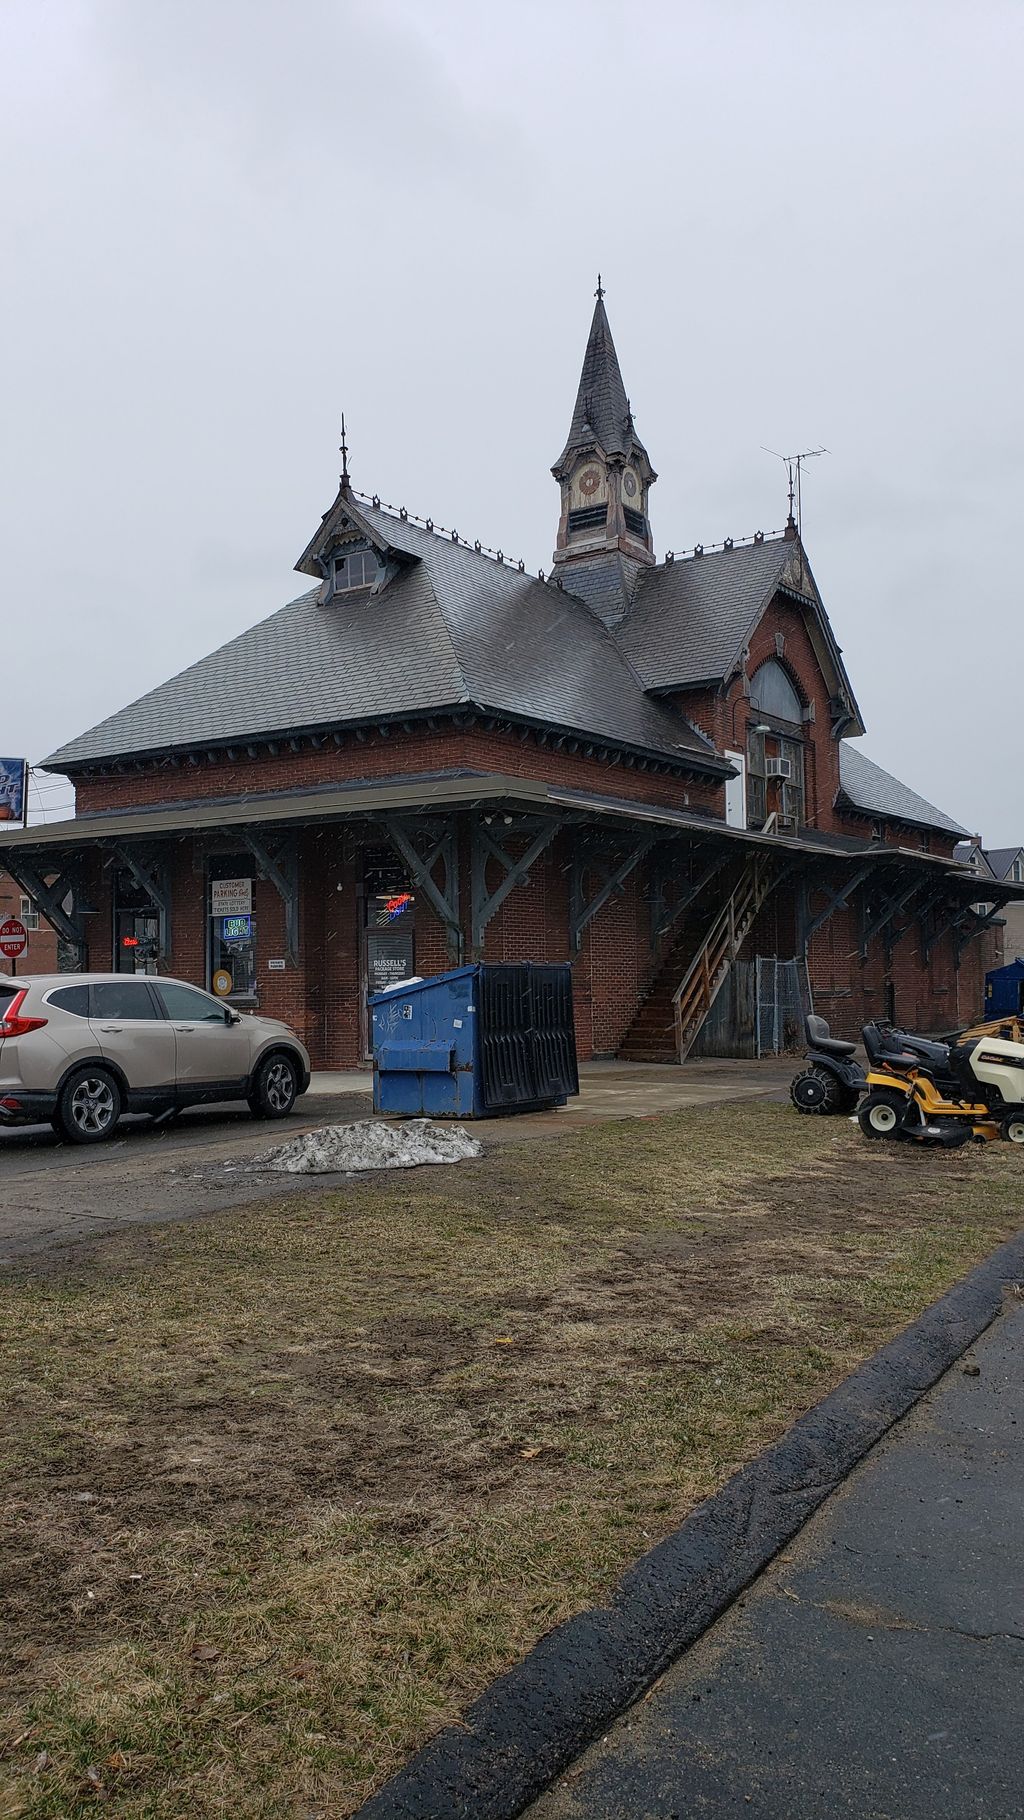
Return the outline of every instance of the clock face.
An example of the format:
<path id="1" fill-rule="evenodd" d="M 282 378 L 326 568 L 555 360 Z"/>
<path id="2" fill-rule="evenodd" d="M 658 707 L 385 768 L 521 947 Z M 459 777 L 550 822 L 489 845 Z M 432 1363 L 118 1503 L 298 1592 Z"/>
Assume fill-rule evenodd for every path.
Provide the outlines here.
<path id="1" fill-rule="evenodd" d="M 631 469 L 626 469 L 623 476 L 623 488 L 625 495 L 631 499 L 635 498 L 638 492 L 638 484 L 636 476 Z"/>
<path id="2" fill-rule="evenodd" d="M 587 497 L 592 497 L 600 484 L 601 476 L 600 470 L 596 467 L 587 467 L 579 478 L 579 487 L 582 494 Z"/>

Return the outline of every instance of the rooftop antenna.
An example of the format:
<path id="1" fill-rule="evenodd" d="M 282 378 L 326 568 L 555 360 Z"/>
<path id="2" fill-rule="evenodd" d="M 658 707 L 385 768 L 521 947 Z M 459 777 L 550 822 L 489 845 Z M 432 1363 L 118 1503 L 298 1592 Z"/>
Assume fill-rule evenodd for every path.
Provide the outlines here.
<path id="1" fill-rule="evenodd" d="M 787 530 L 791 530 L 802 538 L 802 465 L 806 460 L 818 457 L 829 452 L 826 448 L 822 447 L 790 456 L 782 455 L 770 449 L 765 445 L 761 445 L 763 450 L 781 460 L 786 465 L 788 481 L 788 509 Z M 794 501 L 796 510 L 794 515 Z"/>
<path id="2" fill-rule="evenodd" d="M 346 434 L 345 416 L 342 412 L 341 421 L 341 436 L 340 451 L 342 458 L 342 469 L 340 479 L 341 491 L 348 492 L 350 488 L 350 478 L 348 468 L 348 450 Z"/>

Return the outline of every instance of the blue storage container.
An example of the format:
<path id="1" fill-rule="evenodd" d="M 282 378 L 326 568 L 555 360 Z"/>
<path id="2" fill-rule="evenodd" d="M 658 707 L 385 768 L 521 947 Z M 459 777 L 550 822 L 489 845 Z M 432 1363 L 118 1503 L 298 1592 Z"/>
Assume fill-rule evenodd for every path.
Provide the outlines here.
<path id="1" fill-rule="evenodd" d="M 564 1104 L 578 1089 L 570 967 L 523 963 L 503 965 L 472 964 L 438 976 L 402 984 L 368 999 L 372 1021 L 375 1111 L 392 1115 L 470 1118 Z"/>
<path id="2" fill-rule="evenodd" d="M 1004 1016 L 1024 1015 L 1024 958 L 1017 957 L 1014 961 L 986 973 L 985 1002 L 985 1018 L 991 1020 Z"/>

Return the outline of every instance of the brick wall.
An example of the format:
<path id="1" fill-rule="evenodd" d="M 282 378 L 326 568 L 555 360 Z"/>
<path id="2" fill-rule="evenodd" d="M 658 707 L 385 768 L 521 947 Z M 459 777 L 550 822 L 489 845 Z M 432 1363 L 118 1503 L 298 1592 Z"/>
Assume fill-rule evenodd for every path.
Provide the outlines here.
<path id="1" fill-rule="evenodd" d="M 40 917 L 38 930 L 28 929 L 28 948 L 15 966 L 18 974 L 40 974 L 58 971 L 57 938 L 51 927 Z M 23 920 L 21 887 L 7 874 L 0 870 L 0 923 L 12 917 Z M 9 976 L 12 972 L 12 964 L 0 956 L 0 973 Z"/>
<path id="2" fill-rule="evenodd" d="M 775 657 L 787 669 L 804 703 L 814 703 L 815 721 L 803 723 L 806 821 L 809 826 L 833 832 L 839 825 L 833 805 L 838 788 L 838 743 L 832 736 L 828 703 L 829 693 L 802 614 L 796 605 L 780 597 L 771 604 L 751 637 L 746 673 L 751 679 L 762 663 Z M 681 711 L 722 750 L 747 750 L 747 731 L 760 717 L 745 697 L 742 675 L 736 674 L 726 690 L 683 691 L 675 700 Z M 777 640 L 780 636 L 784 644 L 780 655 Z"/>
<path id="3" fill-rule="evenodd" d="M 869 946 L 867 960 L 859 958 L 860 922 L 856 909 L 845 908 L 833 914 L 812 939 L 809 961 L 816 1008 L 831 1023 L 835 1035 L 857 1039 L 864 1021 L 888 1015 L 891 985 L 896 1021 L 923 1033 L 937 1033 L 982 1017 L 984 1005 L 984 973 L 992 961 L 987 943 L 979 939 L 967 945 L 957 969 L 952 936 L 948 931 L 935 945 L 927 964 L 922 955 L 920 929 L 916 921 L 893 949 L 891 963 L 887 965 L 883 941 L 877 936 Z"/>
<path id="4" fill-rule="evenodd" d="M 142 771 L 78 779 L 76 783 L 78 814 L 285 790 L 462 768 L 530 778 L 601 795 L 626 798 L 674 808 L 693 807 L 723 813 L 723 790 L 718 781 L 677 777 L 644 770 L 624 759 L 608 762 L 540 745 L 534 735 L 482 729 L 397 731 L 385 739 L 377 732 L 361 741 L 348 734 L 344 745 L 303 746 L 253 758 L 220 756 L 194 764 L 187 760 Z"/>

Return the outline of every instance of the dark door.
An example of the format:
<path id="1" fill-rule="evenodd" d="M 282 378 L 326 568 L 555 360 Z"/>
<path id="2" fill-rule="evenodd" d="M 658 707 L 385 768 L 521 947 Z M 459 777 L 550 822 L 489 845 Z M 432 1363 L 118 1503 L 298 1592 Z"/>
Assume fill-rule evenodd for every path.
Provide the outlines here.
<path id="1" fill-rule="evenodd" d="M 366 998 L 414 976 L 416 972 L 415 897 L 405 876 L 387 856 L 368 854 L 364 867 L 363 922 L 361 933 L 361 955 L 363 1027 L 363 1054 L 370 1054 L 370 1021 L 366 1014 Z"/>
<path id="2" fill-rule="evenodd" d="M 155 974 L 157 970 L 158 918 L 154 913 L 132 909 L 118 909 L 116 916 L 116 939 L 115 970 L 122 973 L 137 974 Z"/>

